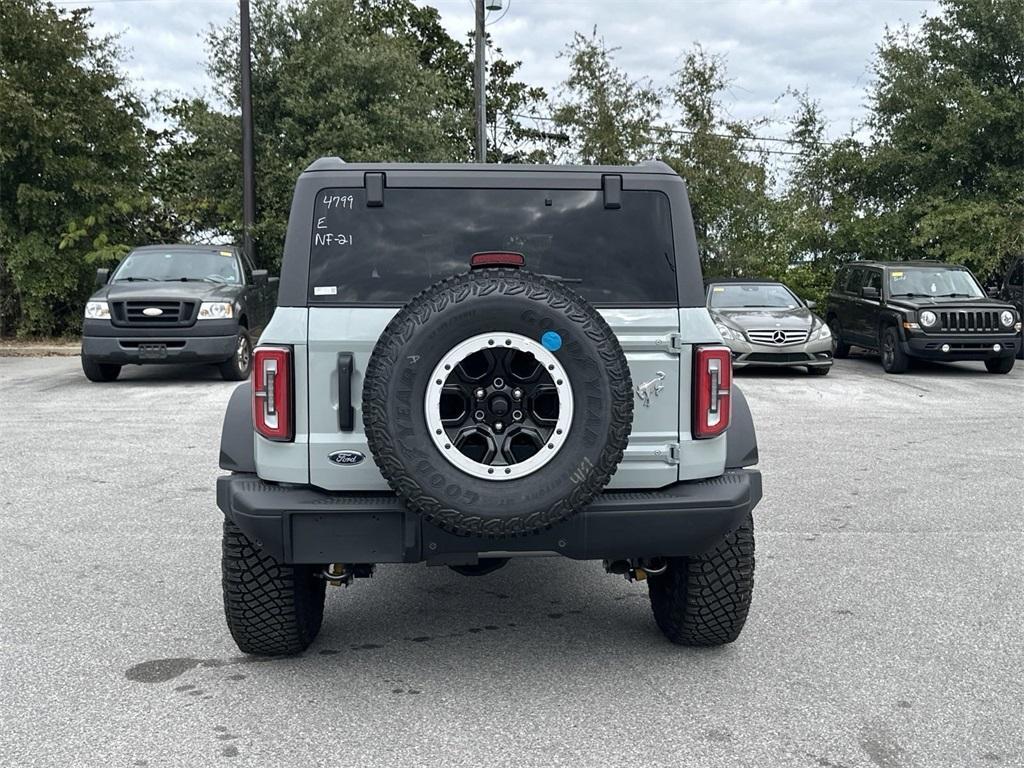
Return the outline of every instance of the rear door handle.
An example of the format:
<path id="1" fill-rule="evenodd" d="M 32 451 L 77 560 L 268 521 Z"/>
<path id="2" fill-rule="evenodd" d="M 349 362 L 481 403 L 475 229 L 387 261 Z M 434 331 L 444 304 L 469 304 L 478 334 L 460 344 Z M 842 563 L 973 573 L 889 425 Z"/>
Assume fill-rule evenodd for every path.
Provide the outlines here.
<path id="1" fill-rule="evenodd" d="M 340 352 L 338 356 L 337 370 L 338 368 L 339 418 L 339 430 L 344 431 L 352 431 L 354 423 L 354 411 L 351 400 L 352 390 L 351 382 L 353 370 L 353 354 L 349 352 Z"/>

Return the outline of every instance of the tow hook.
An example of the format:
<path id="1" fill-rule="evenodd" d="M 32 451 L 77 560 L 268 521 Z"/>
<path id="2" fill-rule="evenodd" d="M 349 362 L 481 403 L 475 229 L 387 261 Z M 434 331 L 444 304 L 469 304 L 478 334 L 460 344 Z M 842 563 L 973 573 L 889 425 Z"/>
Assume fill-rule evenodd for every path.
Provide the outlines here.
<path id="1" fill-rule="evenodd" d="M 330 586 L 348 586 L 356 578 L 371 578 L 374 570 L 374 564 L 353 564 L 331 563 L 317 577 L 324 579 Z"/>
<path id="2" fill-rule="evenodd" d="M 620 574 L 628 581 L 643 581 L 650 577 L 664 573 L 668 566 L 667 560 L 663 558 L 634 559 L 611 561 L 605 561 L 606 572 Z"/>

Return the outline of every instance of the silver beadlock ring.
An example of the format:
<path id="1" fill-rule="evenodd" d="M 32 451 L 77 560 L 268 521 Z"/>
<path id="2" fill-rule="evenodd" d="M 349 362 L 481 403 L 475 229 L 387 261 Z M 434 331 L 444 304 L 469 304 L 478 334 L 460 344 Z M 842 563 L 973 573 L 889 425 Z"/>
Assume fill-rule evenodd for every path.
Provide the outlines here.
<path id="1" fill-rule="evenodd" d="M 482 479 L 500 481 L 519 479 L 531 474 L 547 464 L 560 452 L 568 436 L 573 415 L 573 396 L 570 380 L 564 368 L 555 355 L 536 341 L 520 334 L 503 332 L 493 332 L 474 336 L 459 343 L 441 358 L 433 370 L 425 394 L 425 414 L 430 436 L 439 453 L 454 466 L 469 475 Z M 501 349 L 531 353 L 550 378 L 558 399 L 558 415 L 546 443 L 533 455 L 521 462 L 504 465 L 488 464 L 476 461 L 463 453 L 456 447 L 444 429 L 441 412 L 441 396 L 449 374 L 468 357 L 478 352 Z"/>

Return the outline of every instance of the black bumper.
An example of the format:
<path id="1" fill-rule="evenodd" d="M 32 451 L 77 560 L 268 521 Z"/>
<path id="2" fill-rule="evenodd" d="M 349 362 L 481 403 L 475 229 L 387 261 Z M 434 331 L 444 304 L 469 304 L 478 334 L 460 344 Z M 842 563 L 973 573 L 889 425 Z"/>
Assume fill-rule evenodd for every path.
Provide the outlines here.
<path id="1" fill-rule="evenodd" d="M 175 363 L 218 363 L 226 361 L 234 355 L 237 338 L 235 333 L 229 336 L 189 336 L 175 335 L 173 328 L 159 336 L 134 336 L 130 330 L 125 329 L 125 336 L 103 337 L 82 336 L 82 355 L 102 363 L 126 364 Z"/>
<path id="2" fill-rule="evenodd" d="M 905 353 L 912 357 L 930 360 L 960 361 L 983 360 L 1015 356 L 1017 345 L 1021 343 L 1020 338 L 1013 333 L 1007 334 L 991 334 L 977 335 L 973 334 L 945 335 L 922 334 L 910 336 L 901 343 Z M 948 351 L 943 351 L 943 345 L 948 345 Z"/>
<path id="3" fill-rule="evenodd" d="M 251 540 L 281 562 L 310 564 L 421 562 L 460 564 L 474 563 L 477 558 L 552 553 L 576 559 L 608 559 L 701 554 L 742 523 L 761 499 L 761 476 L 757 470 L 740 469 L 709 480 L 679 483 L 659 490 L 632 492 L 607 491 L 572 519 L 541 533 L 512 538 L 493 539 L 458 536 L 442 531 L 406 509 L 394 493 L 329 493 L 306 487 L 285 486 L 268 483 L 251 474 L 233 474 L 217 479 L 217 505 Z"/>

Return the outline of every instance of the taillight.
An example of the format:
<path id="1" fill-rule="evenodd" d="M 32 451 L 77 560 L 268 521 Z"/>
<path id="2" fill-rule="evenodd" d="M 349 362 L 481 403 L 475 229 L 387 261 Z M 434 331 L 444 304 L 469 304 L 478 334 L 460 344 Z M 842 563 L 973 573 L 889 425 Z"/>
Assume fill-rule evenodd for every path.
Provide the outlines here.
<path id="1" fill-rule="evenodd" d="M 716 436 L 725 431 L 729 424 L 731 404 L 732 357 L 729 349 L 723 346 L 704 346 L 696 348 L 694 360 L 694 399 L 695 405 L 693 433 L 696 438 L 708 438 Z"/>
<path id="2" fill-rule="evenodd" d="M 293 381 L 290 348 L 281 347 L 261 346 L 256 348 L 254 354 L 252 392 L 253 390 L 253 416 L 254 426 L 258 434 L 270 440 L 288 442 L 294 438 L 293 397 Z"/>
<path id="3" fill-rule="evenodd" d="M 525 260 L 523 254 L 517 252 L 492 251 L 488 252 L 479 252 L 475 253 L 471 256 L 470 263 L 471 268 L 498 266 L 520 267 L 524 266 Z"/>

